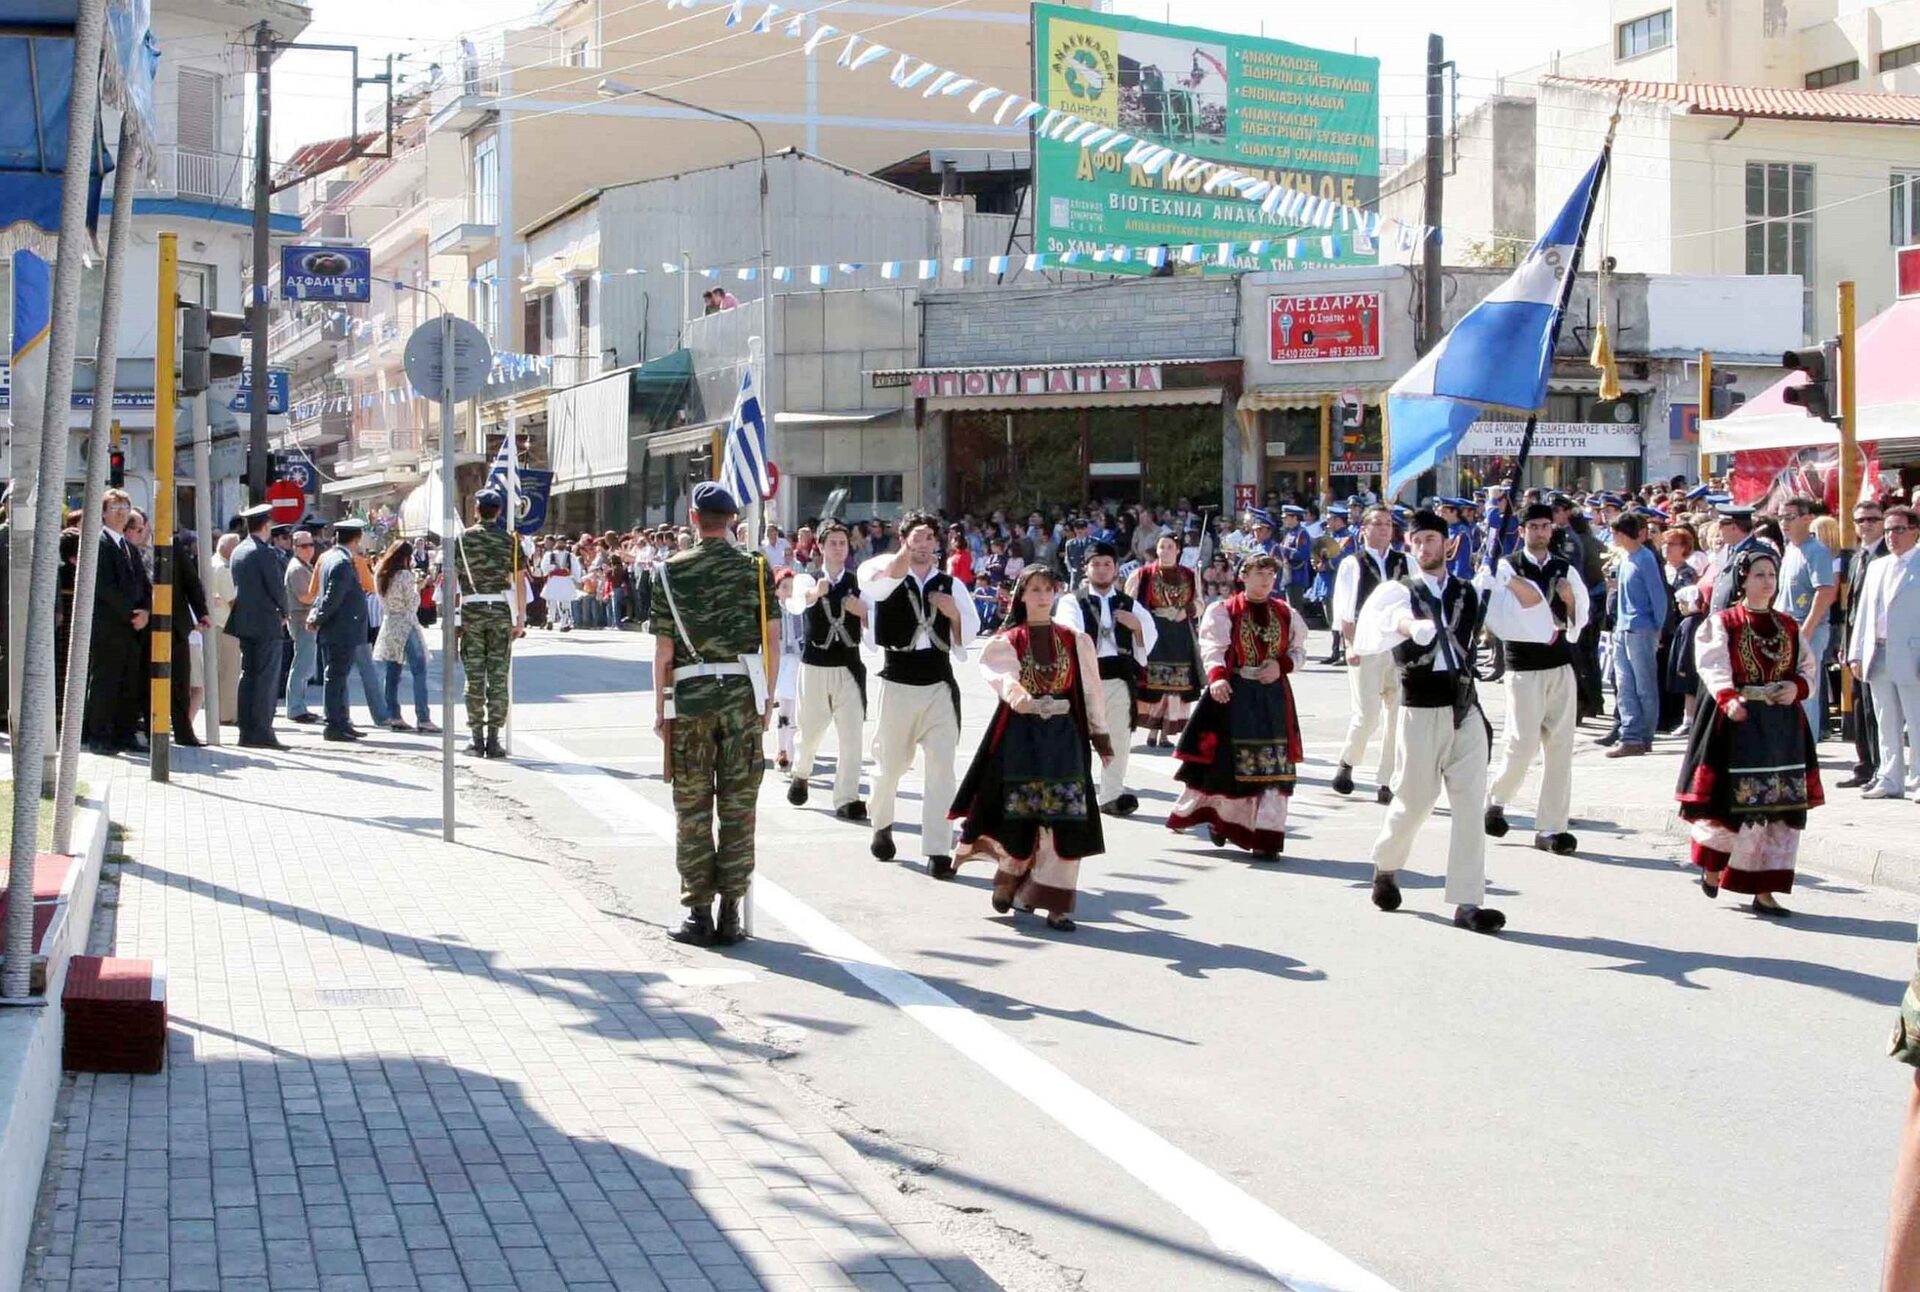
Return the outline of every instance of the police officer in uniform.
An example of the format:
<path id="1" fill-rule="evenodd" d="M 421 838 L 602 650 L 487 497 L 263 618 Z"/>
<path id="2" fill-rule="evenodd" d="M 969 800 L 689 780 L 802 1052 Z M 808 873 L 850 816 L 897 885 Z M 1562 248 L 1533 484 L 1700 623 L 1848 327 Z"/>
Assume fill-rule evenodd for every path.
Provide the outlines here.
<path id="1" fill-rule="evenodd" d="M 767 559 L 741 551 L 728 540 L 739 508 L 724 486 L 711 481 L 698 484 L 691 493 L 690 522 L 699 538 L 693 547 L 656 564 L 651 576 L 651 629 L 655 636 L 656 730 L 665 744 L 677 822 L 676 856 L 687 917 L 671 937 L 694 946 L 733 945 L 744 937 L 740 908 L 753 874 L 756 801 L 766 762 L 760 738 L 773 711 L 779 654 L 765 651 L 770 625 L 777 631 L 780 608 Z M 720 900 L 717 920 L 712 907 L 716 894 Z"/>
<path id="2" fill-rule="evenodd" d="M 459 650 L 465 676 L 465 699 L 471 738 L 468 753 L 489 758 L 504 758 L 507 753 L 499 738 L 507 717 L 510 698 L 509 678 L 512 640 L 524 635 L 524 595 L 513 576 L 513 532 L 499 523 L 505 499 L 501 491 L 489 486 L 474 495 L 476 524 L 463 530 L 453 543 L 450 561 L 460 591 L 458 629 Z"/>

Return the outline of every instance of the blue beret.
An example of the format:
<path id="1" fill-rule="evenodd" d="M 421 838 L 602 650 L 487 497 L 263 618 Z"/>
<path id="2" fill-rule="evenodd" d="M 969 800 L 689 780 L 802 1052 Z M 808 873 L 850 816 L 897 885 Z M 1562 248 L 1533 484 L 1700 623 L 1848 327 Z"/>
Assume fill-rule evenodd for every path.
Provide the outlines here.
<path id="1" fill-rule="evenodd" d="M 691 505 L 695 511 L 715 515 L 736 515 L 740 510 L 734 498 L 724 486 L 714 481 L 705 481 L 694 486 L 691 492 Z"/>
<path id="2" fill-rule="evenodd" d="M 495 507 L 504 506 L 506 496 L 497 488 L 489 486 L 478 491 L 474 496 L 474 502 L 482 506 Z"/>

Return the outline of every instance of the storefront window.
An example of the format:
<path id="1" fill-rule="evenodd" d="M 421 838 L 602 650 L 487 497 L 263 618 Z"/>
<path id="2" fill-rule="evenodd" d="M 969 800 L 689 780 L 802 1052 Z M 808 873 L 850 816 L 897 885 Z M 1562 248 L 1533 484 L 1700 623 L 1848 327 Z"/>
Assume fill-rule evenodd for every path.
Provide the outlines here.
<path id="1" fill-rule="evenodd" d="M 1081 501 L 1085 480 L 1080 453 L 1081 410 L 1046 410 L 1029 412 L 969 411 L 951 413 L 948 423 L 950 512 L 979 514 Z"/>
<path id="2" fill-rule="evenodd" d="M 1260 429 L 1267 447 L 1268 458 L 1310 458 L 1318 462 L 1321 444 L 1321 411 L 1316 407 L 1267 410 L 1260 412 Z"/>
<path id="3" fill-rule="evenodd" d="M 1145 409 L 1141 442 L 1144 500 L 1168 506 L 1184 496 L 1196 505 L 1219 503 L 1222 475 L 1222 413 L 1219 405 L 1196 405 Z"/>
<path id="4" fill-rule="evenodd" d="M 891 520 L 900 514 L 904 493 L 904 477 L 900 474 L 875 474 L 869 475 L 813 476 L 797 478 L 795 482 L 798 515 L 802 524 L 811 524 L 830 515 L 841 521 L 861 521 L 878 518 Z"/>

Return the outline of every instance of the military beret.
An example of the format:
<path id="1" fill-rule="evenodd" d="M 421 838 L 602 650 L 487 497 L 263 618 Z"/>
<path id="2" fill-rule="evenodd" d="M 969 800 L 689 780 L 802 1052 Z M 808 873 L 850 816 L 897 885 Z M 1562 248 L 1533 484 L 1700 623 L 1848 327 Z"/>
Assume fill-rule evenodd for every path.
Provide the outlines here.
<path id="1" fill-rule="evenodd" d="M 715 481 L 705 481 L 694 486 L 691 492 L 691 505 L 695 511 L 712 515 L 737 515 L 740 509 L 730 492 L 721 484 Z"/>
<path id="2" fill-rule="evenodd" d="M 474 496 L 474 502 L 479 505 L 490 507 L 499 507 L 505 504 L 505 496 L 503 492 L 490 485 L 476 492 Z"/>

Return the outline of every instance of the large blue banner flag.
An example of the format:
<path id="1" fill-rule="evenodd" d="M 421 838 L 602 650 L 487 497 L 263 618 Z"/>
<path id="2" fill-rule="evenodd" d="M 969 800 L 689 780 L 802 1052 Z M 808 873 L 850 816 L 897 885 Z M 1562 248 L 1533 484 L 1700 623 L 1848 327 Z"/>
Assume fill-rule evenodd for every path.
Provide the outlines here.
<path id="1" fill-rule="evenodd" d="M 1588 224 L 1609 157 L 1603 149 L 1554 220 L 1510 277 L 1475 307 L 1388 392 L 1389 495 L 1451 454 L 1471 425 L 1488 409 L 1534 416 L 1544 409 L 1554 347 Z"/>

